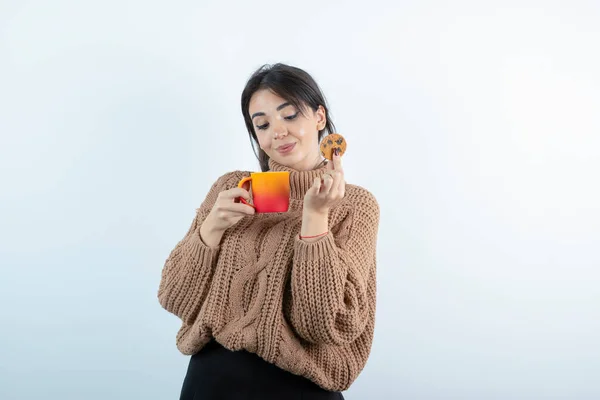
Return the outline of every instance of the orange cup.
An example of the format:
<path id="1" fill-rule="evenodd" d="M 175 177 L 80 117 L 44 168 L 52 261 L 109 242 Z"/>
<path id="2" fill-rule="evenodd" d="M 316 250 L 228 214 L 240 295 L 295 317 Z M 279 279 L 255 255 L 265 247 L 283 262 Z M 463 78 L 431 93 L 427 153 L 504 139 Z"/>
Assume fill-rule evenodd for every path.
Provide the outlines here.
<path id="1" fill-rule="evenodd" d="M 250 177 L 245 177 L 238 183 L 238 187 L 242 188 L 245 183 L 250 182 L 250 190 L 252 197 L 252 204 L 247 202 L 243 198 L 239 198 L 242 203 L 247 204 L 255 208 L 256 213 L 266 213 L 287 212 L 289 207 L 290 191 L 289 171 L 268 171 L 266 172 L 257 172 L 251 173 Z"/>

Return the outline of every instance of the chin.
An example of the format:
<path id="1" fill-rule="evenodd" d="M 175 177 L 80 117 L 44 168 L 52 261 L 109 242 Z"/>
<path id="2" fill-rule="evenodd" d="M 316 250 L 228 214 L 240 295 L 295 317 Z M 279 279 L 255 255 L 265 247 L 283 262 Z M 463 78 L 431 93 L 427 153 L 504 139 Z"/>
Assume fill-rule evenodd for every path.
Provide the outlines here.
<path id="1" fill-rule="evenodd" d="M 295 163 L 295 160 L 291 158 L 283 157 L 282 157 L 278 155 L 273 159 L 276 161 L 280 164 L 284 165 L 289 167 Z"/>
<path id="2" fill-rule="evenodd" d="M 293 164 L 303 159 L 303 155 L 297 152 L 293 152 L 293 154 L 285 155 L 283 155 L 276 151 L 274 151 L 274 154 L 269 158 L 272 158 L 278 162 L 282 164 Z"/>

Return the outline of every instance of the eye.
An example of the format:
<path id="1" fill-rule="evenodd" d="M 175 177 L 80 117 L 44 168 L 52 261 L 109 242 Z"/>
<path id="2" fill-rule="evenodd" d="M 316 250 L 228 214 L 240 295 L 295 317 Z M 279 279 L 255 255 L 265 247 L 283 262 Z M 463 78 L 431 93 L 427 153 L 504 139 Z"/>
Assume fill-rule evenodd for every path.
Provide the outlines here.
<path id="1" fill-rule="evenodd" d="M 299 112 L 298 112 L 295 114 L 284 118 L 287 120 L 292 120 L 296 118 L 298 116 Z"/>
<path id="2" fill-rule="evenodd" d="M 267 128 L 269 124 L 267 123 L 265 123 L 265 124 L 257 126 L 257 129 L 262 130 L 268 129 Z"/>

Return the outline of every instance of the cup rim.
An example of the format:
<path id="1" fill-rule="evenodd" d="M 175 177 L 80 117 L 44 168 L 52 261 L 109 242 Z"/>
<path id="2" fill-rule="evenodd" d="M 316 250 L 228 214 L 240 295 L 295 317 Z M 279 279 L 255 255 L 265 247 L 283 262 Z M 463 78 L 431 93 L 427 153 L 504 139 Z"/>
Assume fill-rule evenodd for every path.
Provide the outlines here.
<path id="1" fill-rule="evenodd" d="M 274 174 L 290 174 L 290 172 L 288 171 L 258 171 L 256 172 L 251 172 L 251 175 L 263 174 L 267 173 Z"/>

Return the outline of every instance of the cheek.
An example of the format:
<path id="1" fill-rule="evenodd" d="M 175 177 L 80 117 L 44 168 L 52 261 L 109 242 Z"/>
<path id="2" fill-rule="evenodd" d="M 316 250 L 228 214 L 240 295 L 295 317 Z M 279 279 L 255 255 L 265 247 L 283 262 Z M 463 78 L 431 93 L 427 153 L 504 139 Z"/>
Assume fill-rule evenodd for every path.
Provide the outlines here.
<path id="1" fill-rule="evenodd" d="M 307 149 L 313 146 L 318 145 L 318 132 L 312 131 L 309 127 L 303 126 L 297 129 L 295 135 L 305 149 Z"/>
<path id="2" fill-rule="evenodd" d="M 314 134 L 318 134 L 318 132 L 312 127 L 312 123 L 309 121 L 301 121 L 298 125 L 295 130 L 296 136 L 305 140 Z"/>
<path id="3" fill-rule="evenodd" d="M 298 127 L 297 131 L 297 135 L 300 137 L 305 138 L 311 134 L 311 130 L 307 123 L 304 123 Z"/>
<path id="4" fill-rule="evenodd" d="M 264 150 L 267 149 L 269 149 L 271 142 L 267 135 L 262 134 L 258 133 L 257 136 L 259 147 Z"/>

